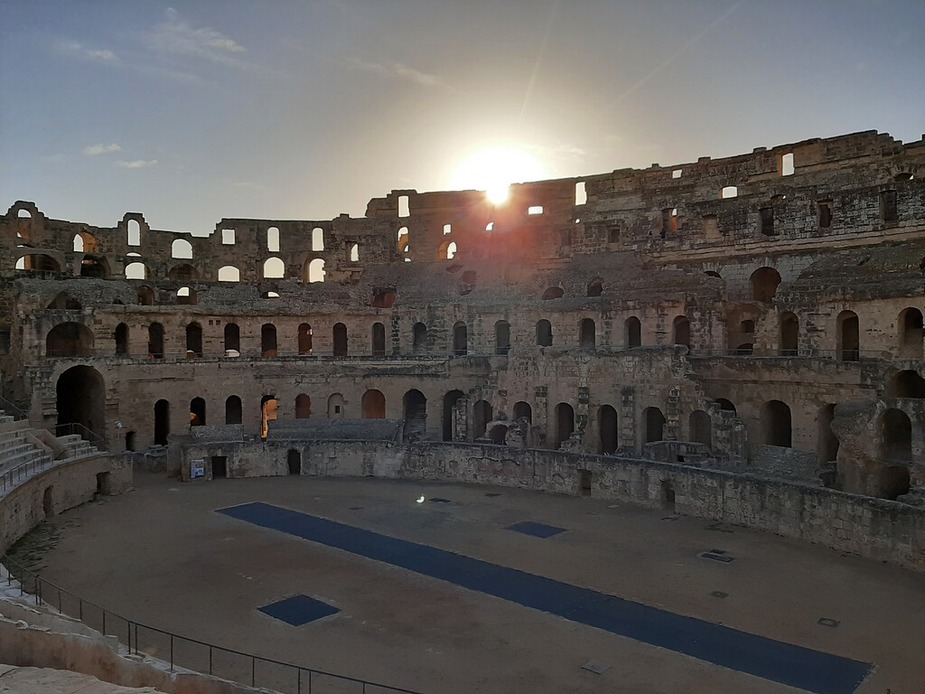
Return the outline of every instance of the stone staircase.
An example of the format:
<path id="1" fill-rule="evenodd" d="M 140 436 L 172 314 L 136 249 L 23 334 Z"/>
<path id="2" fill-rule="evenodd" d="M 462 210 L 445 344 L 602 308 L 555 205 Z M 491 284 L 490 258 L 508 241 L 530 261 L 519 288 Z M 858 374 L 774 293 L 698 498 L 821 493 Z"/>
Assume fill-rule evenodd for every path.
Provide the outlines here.
<path id="1" fill-rule="evenodd" d="M 17 419 L 0 411 L 0 493 L 3 493 L 23 479 L 51 466 L 95 455 L 99 453 L 97 448 L 77 434 L 70 434 L 58 437 L 43 429 L 33 429 L 27 419 Z"/>

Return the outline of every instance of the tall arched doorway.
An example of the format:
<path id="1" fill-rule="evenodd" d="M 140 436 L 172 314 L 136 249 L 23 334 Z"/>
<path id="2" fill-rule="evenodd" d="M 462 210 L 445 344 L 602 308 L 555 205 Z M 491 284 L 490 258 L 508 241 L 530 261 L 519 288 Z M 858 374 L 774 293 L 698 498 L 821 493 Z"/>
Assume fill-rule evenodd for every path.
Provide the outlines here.
<path id="1" fill-rule="evenodd" d="M 559 403 L 555 409 L 556 434 L 555 443 L 555 448 L 560 448 L 563 441 L 568 440 L 574 431 L 575 427 L 574 410 L 570 404 L 566 403 Z"/>
<path id="2" fill-rule="evenodd" d="M 73 428 L 86 438 L 86 433 L 79 427 L 83 427 L 99 438 L 105 440 L 105 387 L 102 375 L 91 366 L 75 366 L 63 372 L 56 383 L 56 406 L 58 414 L 58 425 L 63 430 L 66 424 L 80 425 Z"/>
<path id="3" fill-rule="evenodd" d="M 154 445 L 167 445 L 170 432 L 170 405 L 167 400 L 161 399 L 156 402 L 154 408 Z"/>

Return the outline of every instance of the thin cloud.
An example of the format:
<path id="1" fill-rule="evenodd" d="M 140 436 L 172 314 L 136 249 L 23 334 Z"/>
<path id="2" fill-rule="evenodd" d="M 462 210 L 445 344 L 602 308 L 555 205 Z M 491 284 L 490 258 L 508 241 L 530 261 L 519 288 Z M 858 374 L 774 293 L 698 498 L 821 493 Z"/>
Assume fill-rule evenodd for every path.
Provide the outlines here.
<path id="1" fill-rule="evenodd" d="M 387 64 L 365 61 L 357 59 L 352 62 L 353 66 L 364 71 L 389 77 L 406 80 L 423 87 L 437 87 L 443 84 L 442 80 L 437 76 L 429 74 L 400 63 L 391 63 Z"/>
<path id="2" fill-rule="evenodd" d="M 55 45 L 57 52 L 64 56 L 81 60 L 114 65 L 119 63 L 119 58 L 113 51 L 106 49 L 99 49 L 87 48 L 78 42 L 62 40 L 57 42 Z"/>
<path id="3" fill-rule="evenodd" d="M 101 143 L 88 146 L 83 149 L 83 153 L 88 156 L 96 156 L 118 152 L 122 150 L 121 146 L 115 143 L 106 145 Z"/>
<path id="4" fill-rule="evenodd" d="M 147 37 L 149 45 L 157 52 L 175 55 L 196 57 L 215 63 L 230 65 L 241 65 L 244 63 L 237 57 L 247 50 L 233 39 L 209 27 L 194 28 L 187 22 L 180 18 L 179 14 L 173 7 L 166 10 L 166 21 L 159 23 Z"/>
<path id="5" fill-rule="evenodd" d="M 139 160 L 123 161 L 122 160 L 115 162 L 115 166 L 119 168 L 132 169 L 137 169 L 148 168 L 157 165 L 157 160 L 145 160 L 137 159 Z"/>

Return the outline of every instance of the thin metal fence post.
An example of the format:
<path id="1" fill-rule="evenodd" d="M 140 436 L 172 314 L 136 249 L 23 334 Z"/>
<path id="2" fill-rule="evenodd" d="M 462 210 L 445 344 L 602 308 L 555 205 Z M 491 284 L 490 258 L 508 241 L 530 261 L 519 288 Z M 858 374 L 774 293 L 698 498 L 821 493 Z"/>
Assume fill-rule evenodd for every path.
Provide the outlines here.
<path id="1" fill-rule="evenodd" d="M 256 668 L 255 663 L 256 663 L 256 659 L 252 654 L 251 658 L 252 664 L 252 677 L 251 686 L 254 687 L 255 685 L 255 672 Z"/>
<path id="2" fill-rule="evenodd" d="M 212 675 L 213 673 L 213 648 L 211 644 L 209 646 L 209 674 Z"/>
<path id="3" fill-rule="evenodd" d="M 174 668 L 174 637 L 172 633 L 170 635 L 170 666 L 171 672 Z"/>

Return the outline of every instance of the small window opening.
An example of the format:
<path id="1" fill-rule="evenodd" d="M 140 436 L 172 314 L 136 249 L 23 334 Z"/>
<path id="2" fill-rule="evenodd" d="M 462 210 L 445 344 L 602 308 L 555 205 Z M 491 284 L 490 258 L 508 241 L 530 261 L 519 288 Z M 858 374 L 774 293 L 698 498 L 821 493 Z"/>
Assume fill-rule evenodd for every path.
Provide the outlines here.
<path id="1" fill-rule="evenodd" d="M 786 176 L 793 175 L 795 170 L 794 165 L 794 153 L 787 153 L 782 156 L 780 162 L 780 170 L 782 176 Z"/>
<path id="2" fill-rule="evenodd" d="M 880 211 L 882 221 L 887 222 L 898 221 L 897 193 L 894 189 L 880 192 Z"/>
<path id="3" fill-rule="evenodd" d="M 235 245 L 235 229 L 222 229 L 221 231 L 222 239 L 221 243 L 224 245 Z"/>
<path id="4" fill-rule="evenodd" d="M 312 231 L 312 251 L 324 251 L 324 233 L 323 229 L 319 227 L 315 227 Z"/>
<path id="5" fill-rule="evenodd" d="M 267 233 L 267 250 L 270 252 L 279 252 L 279 230 L 276 226 L 268 228 Z"/>
<path id="6" fill-rule="evenodd" d="M 405 195 L 401 195 L 398 199 L 398 217 L 409 217 L 410 213 L 409 196 Z"/>
<path id="7" fill-rule="evenodd" d="M 738 191 L 737 186 L 725 186 L 721 191 L 721 198 L 724 199 L 734 198 L 738 196 Z"/>
<path id="8" fill-rule="evenodd" d="M 549 300 L 561 298 L 564 294 L 564 290 L 560 287 L 548 287 L 544 292 L 542 296 L 542 300 Z"/>
<path id="9" fill-rule="evenodd" d="M 359 245 L 355 243 L 349 246 L 349 254 L 348 254 L 350 262 L 359 262 Z"/>
<path id="10" fill-rule="evenodd" d="M 493 231 L 494 229 L 494 223 L 495 222 L 492 221 L 488 222 L 485 228 L 486 231 Z"/>
<path id="11" fill-rule="evenodd" d="M 454 258 L 457 252 L 457 245 L 454 241 L 447 245 L 446 254 L 446 259 L 450 259 Z"/>
<path id="12" fill-rule="evenodd" d="M 681 178 L 683 169 L 676 169 L 672 171 L 672 178 L 675 179 Z"/>
<path id="13" fill-rule="evenodd" d="M 575 206 L 585 205 L 587 202 L 587 197 L 586 182 L 582 181 L 578 181 L 575 186 Z"/>
<path id="14" fill-rule="evenodd" d="M 127 244 L 130 246 L 141 246 L 141 238 L 140 225 L 137 220 L 129 220 L 127 224 Z"/>
<path id="15" fill-rule="evenodd" d="M 527 214 L 530 215 L 542 215 L 544 211 L 543 206 L 536 205 L 528 207 Z"/>
<path id="16" fill-rule="evenodd" d="M 768 236 L 777 235 L 774 226 L 774 212 L 773 207 L 765 207 L 759 209 L 760 229 L 761 234 Z"/>
<path id="17" fill-rule="evenodd" d="M 719 229 L 717 215 L 709 214 L 702 217 L 704 236 L 708 239 L 718 239 L 721 235 Z"/>
<path id="18" fill-rule="evenodd" d="M 620 227 L 617 225 L 611 225 L 608 230 L 608 243 L 615 244 L 620 242 Z"/>
<path id="19" fill-rule="evenodd" d="M 171 248 L 172 258 L 179 259 L 193 259 L 193 249 L 191 244 L 189 241 L 182 239 L 177 239 L 173 241 Z"/>
<path id="20" fill-rule="evenodd" d="M 444 224 L 443 229 L 443 235 L 448 235 L 452 233 L 452 225 L 450 224 Z"/>
<path id="21" fill-rule="evenodd" d="M 319 258 L 316 258 L 310 262 L 309 267 L 309 278 L 308 276 L 309 283 L 324 282 L 325 275 L 324 260 Z"/>
<path id="22" fill-rule="evenodd" d="M 587 284 L 586 293 L 587 297 L 598 297 L 602 295 L 603 287 L 603 280 L 600 278 L 596 278 Z"/>
<path id="23" fill-rule="evenodd" d="M 831 202 L 827 201 L 820 201 L 818 204 L 818 214 L 817 216 L 819 228 L 828 228 L 831 226 L 832 218 L 832 211 Z"/>

